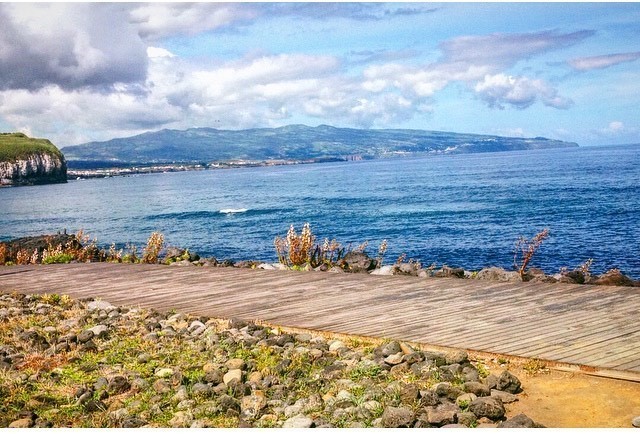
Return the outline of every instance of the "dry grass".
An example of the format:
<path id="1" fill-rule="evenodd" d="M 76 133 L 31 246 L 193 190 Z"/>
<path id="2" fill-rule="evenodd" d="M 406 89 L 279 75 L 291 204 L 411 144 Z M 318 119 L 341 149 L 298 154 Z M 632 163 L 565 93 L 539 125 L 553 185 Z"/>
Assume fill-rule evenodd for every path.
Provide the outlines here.
<path id="1" fill-rule="evenodd" d="M 164 246 L 164 235 L 158 232 L 153 232 L 149 238 L 146 246 L 143 252 L 142 262 L 152 264 L 157 263 L 159 258 L 160 253 Z"/>
<path id="2" fill-rule="evenodd" d="M 546 228 L 536 234 L 533 238 L 529 240 L 522 236 L 519 237 L 515 245 L 514 264 L 519 273 L 523 281 L 525 279 L 526 269 L 531 260 L 543 242 L 549 235 L 549 229 Z"/>

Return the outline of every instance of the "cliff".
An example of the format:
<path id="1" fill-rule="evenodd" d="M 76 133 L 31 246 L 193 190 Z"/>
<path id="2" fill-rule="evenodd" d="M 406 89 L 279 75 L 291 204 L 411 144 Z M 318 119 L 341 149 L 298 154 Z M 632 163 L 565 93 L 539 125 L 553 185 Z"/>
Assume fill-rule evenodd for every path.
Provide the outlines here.
<path id="1" fill-rule="evenodd" d="M 29 185 L 67 182 L 67 165 L 64 156 L 60 150 L 48 140 L 31 138 L 21 133 L 0 133 L 0 186 L 13 185 Z"/>

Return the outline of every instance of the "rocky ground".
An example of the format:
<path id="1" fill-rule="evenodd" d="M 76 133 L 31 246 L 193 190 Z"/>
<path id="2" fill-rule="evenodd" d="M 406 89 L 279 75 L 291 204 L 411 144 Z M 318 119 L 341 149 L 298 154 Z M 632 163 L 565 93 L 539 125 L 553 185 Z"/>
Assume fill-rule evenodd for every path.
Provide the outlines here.
<path id="1" fill-rule="evenodd" d="M 236 320 L 223 320 L 113 306 L 104 301 L 72 300 L 66 296 L 1 294 L 0 305 L 0 427 L 368 427 L 536 427 L 540 425 L 523 414 L 508 410 L 522 391 L 521 380 L 504 368 L 491 373 L 483 362 L 470 360 L 466 351 L 444 353 L 420 350 L 400 341 L 377 342 L 354 338 L 332 339 L 316 333 L 287 333 L 277 328 Z"/>

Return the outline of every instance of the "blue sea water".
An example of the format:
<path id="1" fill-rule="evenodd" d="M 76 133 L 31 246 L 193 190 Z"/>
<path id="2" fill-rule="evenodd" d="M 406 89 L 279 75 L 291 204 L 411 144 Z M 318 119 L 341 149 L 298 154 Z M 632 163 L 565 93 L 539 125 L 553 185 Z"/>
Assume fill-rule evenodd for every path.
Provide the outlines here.
<path id="1" fill-rule="evenodd" d="M 528 238 L 547 226 L 551 233 L 531 263 L 551 274 L 563 267 L 574 268 L 589 258 L 594 258 L 593 271 L 601 272 L 614 267 L 640 279 L 640 146 L 610 146 L 550 150 L 403 158 L 355 162 L 183 172 L 75 181 L 64 184 L 0 189 L 0 240 L 82 228 L 102 245 L 134 243 L 142 248 L 151 232 L 161 231 L 170 245 L 185 247 L 202 255 L 220 258 L 276 261 L 273 237 L 285 235 L 291 223 L 298 229 L 307 221 L 318 238 L 334 238 L 346 245 L 369 241 L 369 253 L 375 255 L 382 239 L 388 239 L 387 263 L 393 262 L 402 253 L 427 265 L 434 263 L 474 269 L 495 265 L 512 268 L 514 242 L 521 234 Z"/>

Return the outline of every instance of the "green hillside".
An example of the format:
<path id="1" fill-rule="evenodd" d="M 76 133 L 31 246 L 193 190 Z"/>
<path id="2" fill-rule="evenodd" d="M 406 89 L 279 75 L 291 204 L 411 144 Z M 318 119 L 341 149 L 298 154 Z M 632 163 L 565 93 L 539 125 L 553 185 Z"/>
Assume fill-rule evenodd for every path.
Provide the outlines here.
<path id="1" fill-rule="evenodd" d="M 531 138 L 507 137 L 434 131 L 393 129 L 383 130 L 340 128 L 323 125 L 316 127 L 300 125 L 290 125 L 284 127 L 241 130 L 222 130 L 210 128 L 193 128 L 185 130 L 165 130 L 150 132 L 127 138 L 118 138 L 103 142 L 93 142 L 64 148 L 65 156 L 72 167 L 79 162 L 132 163 L 163 163 L 202 162 L 240 160 L 256 160 L 261 161 L 290 159 L 295 160 L 334 158 L 382 158 L 396 155 L 491 152 L 568 147 L 578 146 L 573 143 L 539 137 Z"/>
<path id="2" fill-rule="evenodd" d="M 0 133 L 0 162 L 14 162 L 21 159 L 24 159 L 31 155 L 38 153 L 46 153 L 54 155 L 61 159 L 63 158 L 62 152 L 47 139 L 41 139 L 31 138 L 22 133 Z"/>

